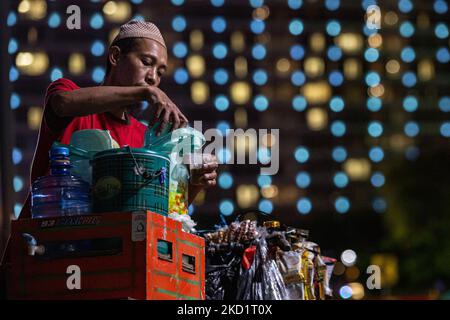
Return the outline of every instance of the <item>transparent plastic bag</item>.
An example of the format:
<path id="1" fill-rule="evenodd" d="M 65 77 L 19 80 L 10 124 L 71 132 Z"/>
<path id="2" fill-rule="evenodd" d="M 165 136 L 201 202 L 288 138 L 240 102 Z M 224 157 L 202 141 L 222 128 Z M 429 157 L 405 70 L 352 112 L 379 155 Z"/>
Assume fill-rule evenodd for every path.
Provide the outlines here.
<path id="1" fill-rule="evenodd" d="M 266 240 L 266 235 L 263 230 L 260 232 L 261 236 L 257 243 L 256 255 L 250 268 L 246 270 L 241 267 L 241 270 L 238 285 L 237 300 L 285 300 L 288 296 L 282 276 L 275 260 L 269 257 L 268 246 Z"/>
<path id="2" fill-rule="evenodd" d="M 158 137 L 155 132 L 157 124 L 152 127 L 148 127 L 145 134 L 144 144 L 143 148 L 164 153 L 168 155 L 170 159 L 169 200 L 169 214 L 173 213 L 178 214 L 188 214 L 188 201 L 189 171 L 186 164 L 187 155 L 197 152 L 205 144 L 205 139 L 202 133 L 191 127 L 180 128 L 170 132 L 168 125 Z"/>
<path id="3" fill-rule="evenodd" d="M 72 174 L 77 175 L 90 184 L 92 184 L 92 170 L 91 161 L 96 153 L 102 151 L 120 147 L 111 136 L 108 130 L 90 129 L 75 131 L 71 137 L 70 144 L 68 145 L 56 142 L 52 146 L 61 146 L 69 148 L 69 155 L 72 167 L 71 170 Z"/>

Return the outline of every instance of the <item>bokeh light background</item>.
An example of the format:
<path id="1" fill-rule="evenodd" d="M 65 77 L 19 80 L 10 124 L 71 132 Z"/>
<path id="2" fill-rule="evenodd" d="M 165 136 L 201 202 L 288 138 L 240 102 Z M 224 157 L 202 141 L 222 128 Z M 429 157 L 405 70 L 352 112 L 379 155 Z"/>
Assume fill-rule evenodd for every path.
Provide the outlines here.
<path id="1" fill-rule="evenodd" d="M 13 212 L 17 215 L 28 192 L 29 172 L 41 118 L 44 93 L 49 82 L 65 76 L 82 87 L 98 85 L 103 81 L 108 46 L 121 24 L 133 18 L 153 21 L 159 26 L 166 40 L 169 56 L 169 69 L 160 86 L 191 120 L 203 120 L 203 129 L 216 128 L 225 136 L 228 128 L 280 129 L 279 141 L 269 133 L 262 142 L 242 139 L 236 140 L 236 151 L 256 154 L 260 164 L 267 164 L 274 144 L 280 145 L 280 171 L 274 176 L 259 175 L 259 165 L 229 165 L 233 150 L 223 149 L 217 155 L 222 164 L 216 189 L 200 194 L 190 212 L 201 228 L 211 228 L 220 221 L 219 214 L 227 216 L 241 209 L 254 208 L 269 212 L 286 224 L 311 230 L 311 239 L 321 245 L 323 252 L 340 260 L 334 271 L 333 288 L 336 299 L 385 298 L 395 296 L 443 297 L 450 288 L 449 196 L 450 79 L 449 2 L 444 0 L 386 0 L 382 1 L 338 0 L 187 0 L 76 1 L 81 9 L 81 30 L 68 30 L 66 9 L 74 1 L 23 0 L 9 2 L 6 24 L 10 35 L 8 44 L 9 82 L 1 85 L 10 95 L 9 106 L 2 106 L 4 116 L 10 116 L 13 129 L 11 159 L 13 166 L 9 188 L 14 190 Z M 371 263 L 382 266 L 382 290 L 367 290 L 365 283 L 367 276 L 366 269 Z M 365 9 L 374 3 L 381 8 L 381 30 L 369 30 L 365 23 Z"/>

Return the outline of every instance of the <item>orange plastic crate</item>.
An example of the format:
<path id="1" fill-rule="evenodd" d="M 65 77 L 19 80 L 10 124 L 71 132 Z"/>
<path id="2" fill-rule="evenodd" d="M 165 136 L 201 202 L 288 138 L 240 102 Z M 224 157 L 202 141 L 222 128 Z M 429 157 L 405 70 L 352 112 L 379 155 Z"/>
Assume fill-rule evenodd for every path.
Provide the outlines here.
<path id="1" fill-rule="evenodd" d="M 158 214 L 148 211 L 142 212 L 111 213 L 84 216 L 38 219 L 28 219 L 13 221 L 7 265 L 7 294 L 10 299 L 181 299 L 205 299 L 205 246 L 203 238 L 182 231 L 181 223 Z M 29 256 L 27 242 L 21 234 L 31 234 L 36 240 L 38 245 L 43 244 L 47 249 L 43 255 Z M 163 242 L 170 251 L 158 253 L 158 241 Z M 75 274 L 69 266 L 77 266 L 80 272 Z M 79 251 L 71 251 L 73 246 L 78 246 Z M 79 273 L 79 282 L 75 281 Z"/>

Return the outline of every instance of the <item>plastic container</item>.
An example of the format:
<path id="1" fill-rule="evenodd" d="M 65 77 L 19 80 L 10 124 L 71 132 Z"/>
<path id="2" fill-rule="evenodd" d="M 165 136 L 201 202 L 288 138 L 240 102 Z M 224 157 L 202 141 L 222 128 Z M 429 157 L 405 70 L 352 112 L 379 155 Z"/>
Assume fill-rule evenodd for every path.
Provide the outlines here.
<path id="1" fill-rule="evenodd" d="M 164 154 L 168 156 L 170 160 L 169 191 L 169 199 L 168 214 L 188 214 L 189 202 L 188 204 L 189 169 L 185 160 L 190 157 L 190 153 L 201 148 L 205 142 L 203 134 L 191 127 L 180 128 L 173 131 L 169 131 L 171 127 L 169 124 L 158 137 L 156 134 L 156 128 L 159 124 L 157 123 L 151 127 L 148 127 L 145 134 L 144 144 L 144 148 Z"/>
<path id="2" fill-rule="evenodd" d="M 69 149 L 64 147 L 53 147 L 50 151 L 50 174 L 39 178 L 33 183 L 31 192 L 32 196 L 31 203 L 32 218 L 39 218 L 89 214 L 91 212 L 91 204 L 90 187 L 88 183 L 77 176 L 71 174 L 70 170 Z"/>
<path id="3" fill-rule="evenodd" d="M 120 149 L 114 149 L 100 152 L 95 155 L 92 161 L 93 184 L 93 209 L 95 213 L 150 210 L 163 215 L 168 215 L 168 210 L 169 182 L 168 175 L 170 164 L 169 158 L 163 154 L 145 149 L 125 147 Z"/>

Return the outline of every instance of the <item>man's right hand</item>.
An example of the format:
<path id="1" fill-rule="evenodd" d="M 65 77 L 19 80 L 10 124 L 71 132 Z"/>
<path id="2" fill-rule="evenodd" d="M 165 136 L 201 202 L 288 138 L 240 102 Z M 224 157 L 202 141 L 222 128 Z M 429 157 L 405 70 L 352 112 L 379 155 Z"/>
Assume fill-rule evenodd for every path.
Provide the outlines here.
<path id="1" fill-rule="evenodd" d="M 155 124 L 158 120 L 162 120 L 156 130 L 158 136 L 171 121 L 172 125 L 171 131 L 178 128 L 187 126 L 188 120 L 186 117 L 161 89 L 153 86 L 148 87 L 148 94 L 147 99 L 151 105 L 156 109 L 152 113 L 154 118 L 149 120 L 151 125 Z"/>

